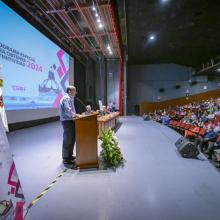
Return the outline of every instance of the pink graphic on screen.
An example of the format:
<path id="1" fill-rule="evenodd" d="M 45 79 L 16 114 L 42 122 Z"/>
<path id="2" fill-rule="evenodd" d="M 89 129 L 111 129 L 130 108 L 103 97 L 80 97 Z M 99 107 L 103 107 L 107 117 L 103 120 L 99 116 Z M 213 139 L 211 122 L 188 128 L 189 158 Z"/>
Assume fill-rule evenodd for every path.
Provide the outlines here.
<path id="1" fill-rule="evenodd" d="M 64 50 L 60 49 L 57 53 L 57 55 L 60 65 L 57 69 L 57 73 L 60 79 L 62 78 L 61 83 L 61 85 L 64 91 L 66 90 L 66 88 L 65 84 L 68 79 L 68 74 L 67 74 L 68 72 L 63 60 L 63 55 L 65 54 Z M 52 108 L 57 108 L 59 104 L 62 97 L 62 93 L 60 91 L 57 95 L 56 100 L 55 98 L 53 105 L 52 103 Z"/>

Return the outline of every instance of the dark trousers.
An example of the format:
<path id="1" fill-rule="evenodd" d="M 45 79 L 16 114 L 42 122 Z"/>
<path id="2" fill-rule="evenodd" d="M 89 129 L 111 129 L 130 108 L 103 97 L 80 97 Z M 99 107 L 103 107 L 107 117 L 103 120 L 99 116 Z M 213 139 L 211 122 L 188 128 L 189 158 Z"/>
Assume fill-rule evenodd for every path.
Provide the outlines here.
<path id="1" fill-rule="evenodd" d="M 200 148 L 203 153 L 205 147 L 206 150 L 208 144 L 208 140 L 207 140 L 200 136 L 198 136 L 197 138 L 196 136 L 194 143 L 198 150 L 200 145 Z"/>
<path id="2" fill-rule="evenodd" d="M 68 160 L 72 159 L 73 155 L 73 151 L 75 142 L 75 122 L 71 120 L 64 120 L 66 121 L 62 121 L 63 131 L 63 137 L 62 154 L 63 160 Z"/>

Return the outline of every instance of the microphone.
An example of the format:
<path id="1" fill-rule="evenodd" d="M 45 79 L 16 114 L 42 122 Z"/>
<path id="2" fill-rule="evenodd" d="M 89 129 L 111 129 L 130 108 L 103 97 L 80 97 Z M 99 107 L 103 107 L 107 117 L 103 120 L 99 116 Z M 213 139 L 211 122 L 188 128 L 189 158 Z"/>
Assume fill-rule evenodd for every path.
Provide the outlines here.
<path id="1" fill-rule="evenodd" d="M 76 96 L 76 100 L 80 102 L 85 108 L 86 110 L 86 105 L 85 104 L 82 100 L 77 97 Z"/>

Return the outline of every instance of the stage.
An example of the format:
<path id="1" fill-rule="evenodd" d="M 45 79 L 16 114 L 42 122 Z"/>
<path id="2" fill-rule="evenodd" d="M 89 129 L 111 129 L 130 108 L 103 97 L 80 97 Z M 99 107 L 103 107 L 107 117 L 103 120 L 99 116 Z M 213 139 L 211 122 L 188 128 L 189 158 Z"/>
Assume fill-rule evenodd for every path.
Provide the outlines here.
<path id="1" fill-rule="evenodd" d="M 122 152 L 126 161 L 123 167 L 119 167 L 116 171 L 110 170 L 91 170 L 79 171 L 69 169 L 35 205 L 30 209 L 26 219 L 35 220 L 46 220 L 50 219 L 57 220 L 63 219 L 68 220 L 146 220 L 208 220 L 220 220 L 220 174 L 216 169 L 203 155 L 199 156 L 200 160 L 182 158 L 178 153 L 174 143 L 181 136 L 172 129 L 151 121 L 145 121 L 139 116 L 121 117 L 122 125 L 117 134 Z M 59 121 L 35 127 L 11 132 L 8 136 L 21 184 L 28 204 L 48 186 L 64 168 L 61 158 L 62 128 Z"/>

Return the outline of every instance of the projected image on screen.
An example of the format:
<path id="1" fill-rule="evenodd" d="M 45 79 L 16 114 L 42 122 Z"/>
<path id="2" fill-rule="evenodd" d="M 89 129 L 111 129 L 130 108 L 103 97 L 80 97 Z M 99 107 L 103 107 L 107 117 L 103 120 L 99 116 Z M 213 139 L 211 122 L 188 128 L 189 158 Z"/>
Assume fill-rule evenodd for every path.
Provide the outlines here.
<path id="1" fill-rule="evenodd" d="M 60 48 L 37 30 L 3 3 L 0 1 L 0 26 L 4 27 L 1 32 L 0 37 L 0 65 L 2 66 L 3 82 L 4 82 L 3 89 L 3 96 L 6 110 L 25 109 L 48 108 L 57 108 L 60 100 L 66 89 L 66 87 L 69 83 L 69 56 Z"/>

